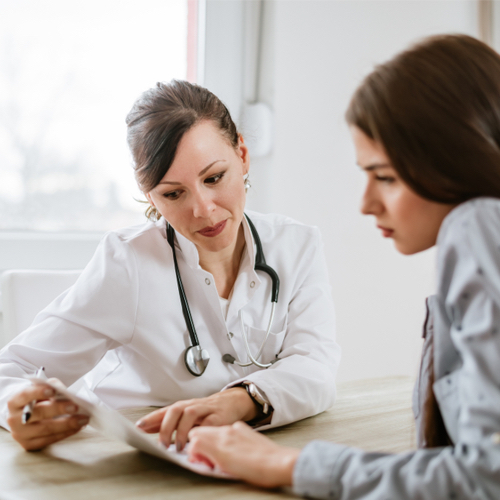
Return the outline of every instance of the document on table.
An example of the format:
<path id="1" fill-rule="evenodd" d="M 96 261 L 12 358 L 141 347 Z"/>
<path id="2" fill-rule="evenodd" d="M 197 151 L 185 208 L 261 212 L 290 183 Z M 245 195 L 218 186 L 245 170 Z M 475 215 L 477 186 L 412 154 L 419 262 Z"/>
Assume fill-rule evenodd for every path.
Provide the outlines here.
<path id="1" fill-rule="evenodd" d="M 189 462 L 187 452 L 177 452 L 174 444 L 167 448 L 160 443 L 152 441 L 148 435 L 139 429 L 125 417 L 115 410 L 96 404 L 76 395 L 63 385 L 33 377 L 27 377 L 34 384 L 46 384 L 54 388 L 57 392 L 56 397 L 63 396 L 71 400 L 79 406 L 79 412 L 88 414 L 90 418 L 89 424 L 107 437 L 112 437 L 144 452 L 177 464 L 198 474 L 220 478 L 231 479 L 229 475 L 219 470 L 211 468 L 205 464 Z"/>

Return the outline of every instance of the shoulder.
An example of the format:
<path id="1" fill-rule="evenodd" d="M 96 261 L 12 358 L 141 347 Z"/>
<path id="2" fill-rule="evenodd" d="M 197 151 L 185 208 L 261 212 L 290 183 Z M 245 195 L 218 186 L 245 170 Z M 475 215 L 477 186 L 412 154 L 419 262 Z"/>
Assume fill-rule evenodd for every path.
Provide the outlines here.
<path id="1" fill-rule="evenodd" d="M 125 227 L 107 232 L 103 237 L 101 241 L 101 244 L 106 247 L 140 247 L 142 243 L 152 242 L 150 240 L 159 238 L 163 240 L 165 239 L 165 228 L 163 220 L 156 222 L 148 222 L 132 226 Z"/>
<path id="2" fill-rule="evenodd" d="M 493 198 L 477 198 L 463 203 L 454 209 L 444 220 L 438 236 L 438 269 L 439 281 L 447 287 L 451 281 L 464 281 L 475 276 L 474 280 L 490 281 L 500 285 L 500 200 Z"/>
<path id="3" fill-rule="evenodd" d="M 472 251 L 488 247 L 500 248 L 500 199 L 483 197 L 473 199 L 463 203 L 456 207 L 444 220 L 439 232 L 437 243 L 441 254 L 443 249 L 451 247 L 460 247 L 464 250 Z"/>
<path id="4" fill-rule="evenodd" d="M 444 220 L 440 229 L 438 237 L 438 245 L 449 244 L 462 239 L 469 239 L 474 236 L 482 235 L 485 237 L 490 238 L 500 234 L 500 199 L 482 197 L 470 200 L 459 205 L 454 209 L 450 213 Z"/>
<path id="5" fill-rule="evenodd" d="M 283 215 L 272 213 L 266 214 L 250 211 L 245 211 L 256 227 L 263 242 L 268 241 L 276 240 L 276 238 L 289 238 L 295 241 L 308 240 L 320 240 L 320 233 L 317 227 L 304 224 L 289 217 Z"/>

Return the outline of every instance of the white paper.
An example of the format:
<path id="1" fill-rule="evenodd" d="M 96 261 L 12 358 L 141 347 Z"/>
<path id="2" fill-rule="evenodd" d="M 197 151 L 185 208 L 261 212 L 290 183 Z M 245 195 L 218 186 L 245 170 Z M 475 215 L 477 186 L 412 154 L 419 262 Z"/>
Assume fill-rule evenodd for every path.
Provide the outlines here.
<path id="1" fill-rule="evenodd" d="M 62 396 L 71 400 L 79 406 L 79 414 L 86 414 L 90 416 L 89 424 L 107 437 L 112 437 L 142 451 L 174 463 L 202 475 L 231 479 L 229 475 L 217 469 L 213 469 L 205 464 L 189 462 L 186 451 L 177 452 L 174 444 L 167 448 L 158 442 L 153 442 L 144 432 L 139 429 L 120 413 L 105 406 L 95 404 L 73 393 L 62 384 L 54 381 L 32 377 L 27 378 L 35 384 L 47 384 L 57 391 L 56 398 Z"/>

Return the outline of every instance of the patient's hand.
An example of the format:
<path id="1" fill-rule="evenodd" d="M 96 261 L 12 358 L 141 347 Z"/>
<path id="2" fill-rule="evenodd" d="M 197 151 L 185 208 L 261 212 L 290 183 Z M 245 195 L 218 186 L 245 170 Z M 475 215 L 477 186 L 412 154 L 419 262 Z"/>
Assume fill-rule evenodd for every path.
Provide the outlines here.
<path id="1" fill-rule="evenodd" d="M 258 413 L 257 408 L 245 389 L 240 387 L 235 387 L 204 398 L 180 401 L 155 411 L 138 421 L 136 425 L 146 432 L 151 433 L 160 432 L 160 441 L 169 447 L 173 434 L 176 430 L 176 446 L 179 451 L 184 448 L 188 439 L 188 433 L 194 426 L 218 426 L 231 424 L 240 420 L 249 421 L 256 417 Z"/>
<path id="2" fill-rule="evenodd" d="M 50 386 L 43 384 L 37 384 L 26 388 L 15 395 L 8 402 L 9 415 L 7 421 L 14 439 L 20 443 L 23 448 L 29 451 L 39 450 L 55 442 L 59 441 L 76 433 L 89 422 L 89 417 L 78 413 L 78 406 L 69 400 L 55 399 L 55 391 Z M 28 421 L 23 425 L 22 416 L 24 407 L 32 401 L 36 401 Z"/>
<path id="3" fill-rule="evenodd" d="M 280 446 L 242 422 L 238 422 L 230 426 L 215 428 L 195 428 L 189 434 L 190 444 L 188 452 L 190 461 L 203 463 L 214 466 L 235 477 L 259 486 L 272 488 L 282 486 L 288 486 L 292 485 L 293 471 L 300 450 Z"/>

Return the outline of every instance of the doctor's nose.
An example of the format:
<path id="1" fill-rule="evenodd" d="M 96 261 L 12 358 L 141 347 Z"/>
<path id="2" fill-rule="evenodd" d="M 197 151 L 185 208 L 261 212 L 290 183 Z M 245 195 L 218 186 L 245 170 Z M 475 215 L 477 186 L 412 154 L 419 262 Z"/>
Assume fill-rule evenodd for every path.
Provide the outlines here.
<path id="1" fill-rule="evenodd" d="M 209 218 L 214 210 L 216 206 L 210 194 L 197 193 L 194 197 L 193 204 L 193 215 L 198 218 Z"/>

